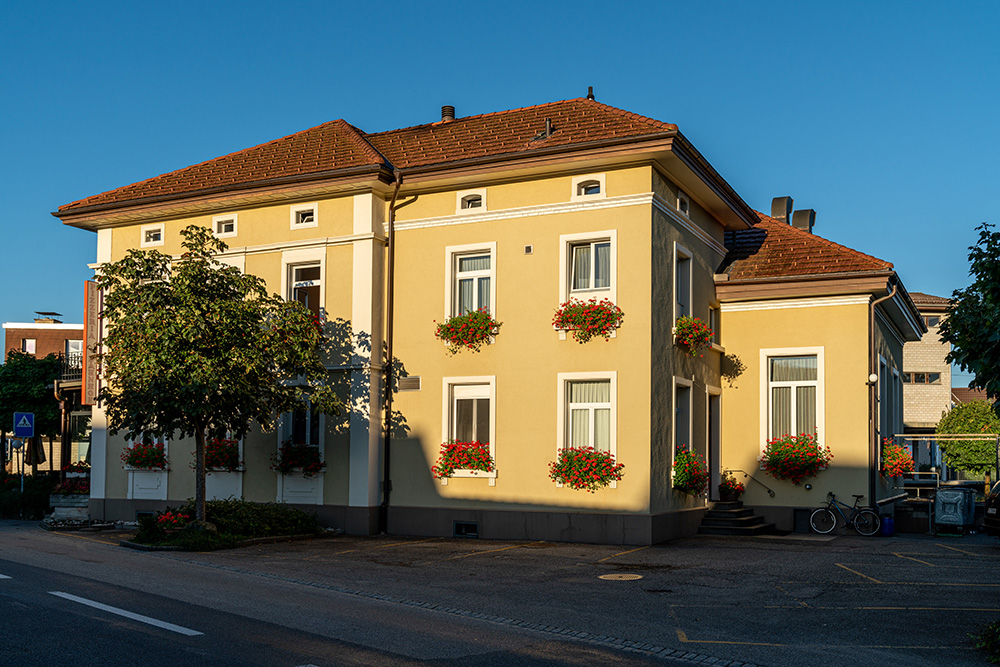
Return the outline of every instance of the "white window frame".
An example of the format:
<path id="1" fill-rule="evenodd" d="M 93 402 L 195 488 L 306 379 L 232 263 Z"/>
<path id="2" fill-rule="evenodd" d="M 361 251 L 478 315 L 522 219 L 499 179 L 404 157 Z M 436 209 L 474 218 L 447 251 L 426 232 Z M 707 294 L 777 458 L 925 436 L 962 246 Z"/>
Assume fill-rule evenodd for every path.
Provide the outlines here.
<path id="1" fill-rule="evenodd" d="M 491 315 L 495 318 L 497 317 L 496 303 L 497 287 L 496 275 L 497 271 L 497 242 L 487 242 L 485 243 L 449 246 L 445 248 L 445 300 L 444 317 L 446 320 L 458 314 L 456 300 L 458 296 L 457 292 L 458 268 L 458 260 L 460 256 L 483 254 L 489 253 L 491 258 L 489 274 L 490 280 L 490 297 L 489 310 Z"/>
<path id="2" fill-rule="evenodd" d="M 287 412 L 282 415 L 280 428 L 278 430 L 279 436 L 277 446 L 279 449 L 285 441 L 292 437 L 294 426 L 294 412 Z M 317 446 L 322 461 L 326 462 L 325 453 L 325 433 L 326 429 L 325 416 L 322 412 L 318 414 L 318 431 Z M 306 409 L 306 417 L 307 439 L 306 444 L 311 446 L 309 434 L 312 420 L 311 415 L 312 409 L 311 404 Z M 241 441 L 241 452 L 242 450 L 242 439 Z"/>
<path id="3" fill-rule="evenodd" d="M 21 352 L 31 354 L 35 354 L 37 349 L 37 339 L 33 338 L 22 338 L 21 345 Z"/>
<path id="4" fill-rule="evenodd" d="M 140 247 L 145 248 L 160 246 L 164 246 L 164 237 L 165 235 L 163 222 L 158 224 L 142 225 L 140 228 Z M 147 241 L 147 235 L 154 232 L 158 232 L 159 236 L 158 240 Z"/>
<path id="5" fill-rule="evenodd" d="M 588 232 L 560 235 L 559 239 L 560 247 L 559 270 L 560 281 L 559 286 L 559 296 L 560 304 L 565 302 L 571 297 L 578 298 L 586 301 L 590 298 L 606 298 L 617 305 L 617 230 L 601 230 L 603 231 Z M 610 242 L 610 286 L 606 288 L 572 291 L 572 248 L 585 243 Z"/>
<path id="6" fill-rule="evenodd" d="M 297 230 L 295 229 L 313 228 L 318 226 L 319 220 L 319 206 L 318 202 L 294 205 L 290 205 L 290 229 Z M 311 222 L 301 223 L 297 222 L 299 214 L 311 210 L 314 218 Z"/>
<path id="7" fill-rule="evenodd" d="M 220 238 L 229 238 L 237 236 L 238 230 L 238 214 L 234 213 L 232 214 L 212 216 L 212 230 L 215 237 Z M 226 232 L 220 231 L 220 224 L 229 222 L 232 222 L 233 228 L 232 232 Z"/>
<path id="8" fill-rule="evenodd" d="M 674 242 L 673 265 L 673 294 L 672 298 L 673 304 L 674 326 L 676 327 L 677 320 L 681 315 L 693 316 L 693 277 L 692 273 L 693 267 L 693 254 L 679 243 Z M 678 298 L 682 291 L 686 301 L 686 312 L 681 312 L 681 303 Z M 686 280 L 687 285 L 679 285 L 678 276 Z M 682 276 L 682 272 L 687 274 Z"/>
<path id="9" fill-rule="evenodd" d="M 672 399 L 671 439 L 672 443 L 671 454 L 671 465 L 672 467 L 674 454 L 680 445 L 677 441 L 677 427 L 676 429 L 678 387 L 684 387 L 688 392 L 688 401 L 687 430 L 688 436 L 687 449 L 693 452 L 697 452 L 692 441 L 694 436 L 693 432 L 694 398 L 693 388 L 694 384 L 692 380 L 682 377 L 674 376 Z"/>
<path id="10" fill-rule="evenodd" d="M 571 201 L 588 201 L 596 199 L 602 199 L 607 197 L 606 186 L 606 176 L 603 172 L 599 174 L 590 174 L 573 177 L 572 180 Z M 595 182 L 600 186 L 600 192 L 591 194 L 582 194 L 581 189 L 583 185 L 592 181 Z"/>
<path id="11" fill-rule="evenodd" d="M 569 421 L 570 417 L 570 404 L 568 400 L 569 388 L 570 383 L 581 381 L 610 381 L 610 428 L 609 451 L 618 463 L 617 440 L 617 405 L 617 371 L 603 371 L 601 372 L 573 372 L 557 374 L 557 435 L 555 453 L 557 458 L 562 450 L 568 446 L 570 433 Z M 617 481 L 611 481 L 610 488 L 617 488 Z"/>
<path id="12" fill-rule="evenodd" d="M 762 455 L 770 434 L 771 400 L 769 359 L 776 357 L 813 356 L 817 357 L 816 404 L 816 432 L 818 444 L 825 444 L 825 349 L 822 345 L 812 347 L 780 348 L 763 348 L 759 350 L 760 378 L 759 393 L 760 401 L 760 451 Z"/>
<path id="13" fill-rule="evenodd" d="M 283 251 L 282 256 L 281 293 L 286 301 L 292 300 L 292 269 L 305 265 L 313 265 L 318 263 L 320 267 L 320 314 L 326 313 L 326 251 L 324 247 L 323 248 L 309 249 Z"/>
<path id="14" fill-rule="evenodd" d="M 678 191 L 676 206 L 678 212 L 684 216 L 690 218 L 690 199 L 686 194 L 679 190 Z"/>
<path id="15" fill-rule="evenodd" d="M 456 193 L 456 215 L 466 215 L 487 212 L 487 191 L 484 187 L 480 189 L 473 189 L 460 191 Z M 466 199 L 475 196 L 479 197 L 481 201 L 481 205 L 477 207 L 462 207 Z"/>
<path id="16" fill-rule="evenodd" d="M 490 402 L 490 417 L 489 452 L 495 463 L 496 457 L 496 376 L 492 375 L 485 376 L 465 376 L 443 377 L 442 382 L 442 411 L 441 444 L 452 438 L 454 411 L 454 388 L 459 387 L 479 387 L 483 389 L 481 398 L 488 398 Z M 495 486 L 497 474 L 496 465 L 494 465 L 494 472 L 487 472 L 464 469 L 458 469 L 454 471 L 453 478 L 488 478 L 490 486 Z M 442 478 L 441 485 L 447 485 L 449 478 Z"/>

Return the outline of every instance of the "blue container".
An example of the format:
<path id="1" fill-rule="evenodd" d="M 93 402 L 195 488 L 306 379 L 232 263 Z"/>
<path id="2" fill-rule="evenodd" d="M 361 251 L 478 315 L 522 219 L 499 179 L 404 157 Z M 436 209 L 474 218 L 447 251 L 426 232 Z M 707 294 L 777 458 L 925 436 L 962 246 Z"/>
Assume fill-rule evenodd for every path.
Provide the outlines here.
<path id="1" fill-rule="evenodd" d="M 893 517 L 889 516 L 881 516 L 881 526 L 880 531 L 882 536 L 887 537 L 892 537 L 894 534 L 894 521 Z"/>

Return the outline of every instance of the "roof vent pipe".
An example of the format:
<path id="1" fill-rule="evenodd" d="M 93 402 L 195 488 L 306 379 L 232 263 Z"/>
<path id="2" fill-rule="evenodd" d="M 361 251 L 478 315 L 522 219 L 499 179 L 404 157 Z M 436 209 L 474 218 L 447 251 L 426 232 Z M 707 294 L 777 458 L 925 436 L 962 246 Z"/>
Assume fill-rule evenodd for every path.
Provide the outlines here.
<path id="1" fill-rule="evenodd" d="M 790 223 L 793 205 L 793 199 L 788 195 L 783 197 L 775 197 L 772 201 L 770 217 L 785 223 Z"/>
<path id="2" fill-rule="evenodd" d="M 552 134 L 552 123 L 550 118 L 546 118 L 545 125 L 545 137 L 550 137 Z"/>
<path id="3" fill-rule="evenodd" d="M 591 100 L 595 100 L 595 97 L 593 91 L 593 86 L 588 86 L 588 93 L 586 97 L 586 99 Z"/>
<path id="4" fill-rule="evenodd" d="M 444 105 L 441 109 L 441 122 L 450 122 L 455 120 L 455 107 L 451 105 Z"/>
<path id="5" fill-rule="evenodd" d="M 815 222 L 816 211 L 812 209 L 795 210 L 792 216 L 792 226 L 799 229 L 812 233 Z"/>

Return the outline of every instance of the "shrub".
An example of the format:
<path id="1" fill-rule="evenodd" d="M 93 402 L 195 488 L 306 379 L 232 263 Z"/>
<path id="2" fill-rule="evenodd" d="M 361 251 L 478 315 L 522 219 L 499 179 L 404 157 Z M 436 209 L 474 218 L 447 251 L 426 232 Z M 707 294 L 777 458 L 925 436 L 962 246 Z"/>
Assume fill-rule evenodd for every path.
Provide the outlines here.
<path id="1" fill-rule="evenodd" d="M 10 475 L 0 472 L 0 518 L 13 519 L 42 519 L 49 510 L 49 497 L 56 483 L 56 478 L 46 473 L 40 473 L 36 475 L 28 475 L 24 477 L 24 491 L 21 490 L 21 479 L 19 475 Z"/>
<path id="2" fill-rule="evenodd" d="M 607 452 L 598 451 L 589 447 L 583 448 L 565 448 L 560 451 L 557 460 L 549 463 L 549 475 L 552 480 L 578 490 L 593 492 L 607 486 L 613 481 L 622 480 L 624 464 L 616 463 L 613 456 Z"/>
<path id="3" fill-rule="evenodd" d="M 282 444 L 277 453 L 271 457 L 272 464 L 271 469 L 284 474 L 301 472 L 305 478 L 311 477 L 325 469 L 326 463 L 321 460 L 318 447 L 303 443 L 293 443 L 289 440 Z"/>
<path id="4" fill-rule="evenodd" d="M 995 621 L 980 628 L 977 633 L 970 635 L 973 645 L 985 653 L 988 661 L 993 664 L 1000 664 L 1000 621 Z"/>
<path id="5" fill-rule="evenodd" d="M 470 311 L 450 318 L 442 323 L 438 323 L 436 329 L 436 337 L 449 343 L 447 350 L 450 354 L 456 354 L 464 348 L 476 352 L 494 336 L 498 333 L 502 323 L 493 318 L 484 307 L 478 310 Z"/>
<path id="6" fill-rule="evenodd" d="M 571 299 L 560 305 L 554 316 L 552 323 L 555 328 L 560 329 L 572 330 L 574 338 L 580 343 L 585 343 L 596 337 L 602 337 L 609 341 L 611 333 L 621 326 L 624 318 L 624 312 L 609 300 L 605 299 L 599 302 L 594 298 L 586 302 L 575 299 Z"/>
<path id="7" fill-rule="evenodd" d="M 673 488 L 684 493 L 696 496 L 701 495 L 707 488 L 709 476 L 705 462 L 702 456 L 683 447 L 676 450 L 673 466 Z"/>
<path id="8" fill-rule="evenodd" d="M 890 477 L 909 475 L 914 472 L 914 462 L 910 451 L 906 448 L 899 445 L 893 444 L 891 439 L 885 438 L 883 442 L 882 457 L 882 475 Z"/>
<path id="9" fill-rule="evenodd" d="M 787 479 L 798 485 L 804 478 L 814 476 L 824 467 L 828 465 L 833 455 L 829 449 L 817 443 L 815 434 L 804 434 L 797 435 L 787 435 L 769 440 L 760 461 L 765 470 L 777 479 Z"/>
<path id="10" fill-rule="evenodd" d="M 714 334 L 710 327 L 698 317 L 682 316 L 677 319 L 675 329 L 676 341 L 687 348 L 687 353 L 692 356 L 704 356 L 700 351 L 711 346 Z"/>
<path id="11" fill-rule="evenodd" d="M 122 453 L 121 459 L 126 466 L 138 469 L 167 469 L 168 462 L 163 443 L 151 443 L 135 442 L 131 445 L 126 447 Z"/>
<path id="12" fill-rule="evenodd" d="M 438 462 L 431 468 L 435 478 L 451 478 L 457 469 L 464 469 L 491 472 L 495 471 L 495 463 L 489 452 L 489 445 L 478 442 L 458 442 L 451 439 L 441 445 L 441 451 Z"/>

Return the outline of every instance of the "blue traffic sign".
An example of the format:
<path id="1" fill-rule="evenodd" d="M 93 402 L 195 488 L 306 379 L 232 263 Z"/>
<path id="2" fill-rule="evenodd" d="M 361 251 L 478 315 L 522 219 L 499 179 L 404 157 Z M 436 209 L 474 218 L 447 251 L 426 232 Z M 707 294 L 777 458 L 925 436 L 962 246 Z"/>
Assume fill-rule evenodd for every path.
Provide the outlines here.
<path id="1" fill-rule="evenodd" d="M 34 413 L 28 413 L 14 412 L 14 437 L 21 438 L 30 438 L 34 437 L 34 429 L 35 417 Z"/>

